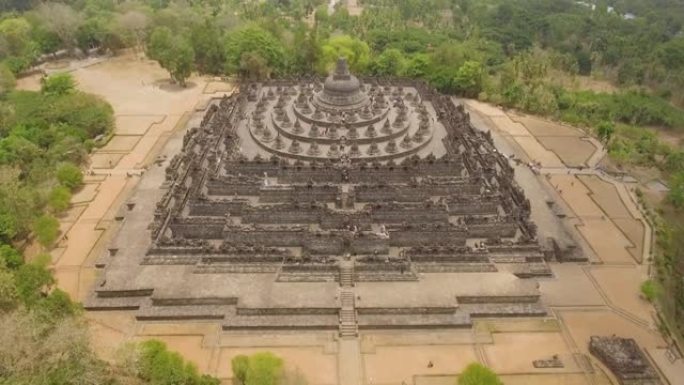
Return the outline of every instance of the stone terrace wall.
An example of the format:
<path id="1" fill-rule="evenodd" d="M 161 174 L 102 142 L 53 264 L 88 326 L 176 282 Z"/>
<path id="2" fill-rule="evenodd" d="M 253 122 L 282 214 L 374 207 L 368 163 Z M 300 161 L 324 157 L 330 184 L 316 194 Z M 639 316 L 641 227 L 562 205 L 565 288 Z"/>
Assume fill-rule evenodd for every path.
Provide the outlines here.
<path id="1" fill-rule="evenodd" d="M 262 187 L 259 192 L 259 202 L 269 203 L 293 201 L 299 201 L 303 202 L 312 201 L 316 202 L 335 201 L 341 191 L 338 186 L 331 185 L 295 186 L 284 187 L 282 186 L 268 187 Z"/>
<path id="2" fill-rule="evenodd" d="M 467 234 L 464 230 L 456 228 L 451 228 L 444 226 L 439 227 L 435 226 L 433 227 L 427 226 L 423 227 L 415 226 L 416 227 L 393 228 L 389 228 L 390 238 L 390 245 L 394 247 L 406 247 L 418 245 L 452 245 L 456 246 L 465 245 Z"/>
<path id="3" fill-rule="evenodd" d="M 222 217 L 228 214 L 235 216 L 240 216 L 243 211 L 249 206 L 249 202 L 241 200 L 236 201 L 222 200 L 214 200 L 210 201 L 206 200 L 195 200 L 189 202 L 187 205 L 189 210 L 188 213 L 191 216 L 207 216 Z"/>

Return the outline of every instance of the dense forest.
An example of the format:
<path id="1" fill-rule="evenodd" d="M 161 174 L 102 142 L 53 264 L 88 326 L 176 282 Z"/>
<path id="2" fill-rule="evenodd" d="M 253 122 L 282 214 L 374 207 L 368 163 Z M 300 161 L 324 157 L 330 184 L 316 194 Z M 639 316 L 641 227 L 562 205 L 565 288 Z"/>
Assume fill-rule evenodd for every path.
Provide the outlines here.
<path id="1" fill-rule="evenodd" d="M 78 91 L 70 75 L 56 75 L 44 78 L 40 93 L 14 90 L 15 79 L 33 71 L 39 63 L 65 56 L 116 54 L 125 49 L 142 51 L 168 71 L 171 79 L 183 86 L 192 72 L 255 79 L 327 72 L 338 56 L 347 56 L 353 71 L 366 75 L 421 78 L 442 91 L 561 120 L 584 128 L 605 142 L 612 162 L 619 167 L 648 167 L 669 180 L 669 197 L 651 211 L 659 234 L 657 266 L 660 304 L 667 318 L 677 321 L 673 331 L 680 334 L 684 328 L 684 209 L 684 150 L 659 140 L 660 131 L 684 136 L 684 2 L 675 0 L 359 0 L 360 14 L 351 16 L 343 0 L 332 13 L 325 0 L 66 0 L 60 1 L 0 0 L 0 289 L 0 340 L 0 377 L 12 378 L 15 383 L 108 383 L 120 377 L 141 384 L 163 374 L 144 372 L 146 361 L 157 359 L 187 383 L 213 383 L 214 379 L 199 376 L 194 368 L 156 344 L 136 348 L 136 370 L 114 369 L 95 359 L 81 330 L 78 306 L 54 286 L 46 255 L 26 262 L 17 247 L 32 238 L 48 248 L 59 236 L 58 215 L 67 209 L 72 192 L 82 184 L 81 167 L 91 149 L 106 140 L 113 127 L 113 112 L 105 101 Z M 30 362 L 15 351 L 15 346 L 55 357 L 53 361 Z M 611 85 L 607 90 L 585 85 L 593 81 Z"/>
<path id="2" fill-rule="evenodd" d="M 681 132 L 684 124 L 684 36 L 684 7 L 680 0 L 646 0 L 585 2 L 565 0 L 362 0 L 363 13 L 351 17 L 343 1 L 331 15 L 323 0 L 231 1 L 205 0 L 166 1 L 66 0 L 62 2 L 4 2 L 5 14 L 0 23 L 0 83 L 12 84 L 11 77 L 58 52 L 115 52 L 128 47 L 140 47 L 182 85 L 193 70 L 203 74 L 232 75 L 253 79 L 326 72 L 339 54 L 349 57 L 353 71 L 380 76 L 402 76 L 425 79 L 440 90 L 551 117 L 594 130 L 608 145 L 612 158 L 622 165 L 656 166 L 671 174 L 684 168 L 682 151 L 658 143 L 656 132 L 642 127 Z M 671 202 L 680 207 L 684 202 L 680 175 L 674 175 Z M 578 85 L 589 78 L 613 85 L 615 92 L 603 92 Z"/>

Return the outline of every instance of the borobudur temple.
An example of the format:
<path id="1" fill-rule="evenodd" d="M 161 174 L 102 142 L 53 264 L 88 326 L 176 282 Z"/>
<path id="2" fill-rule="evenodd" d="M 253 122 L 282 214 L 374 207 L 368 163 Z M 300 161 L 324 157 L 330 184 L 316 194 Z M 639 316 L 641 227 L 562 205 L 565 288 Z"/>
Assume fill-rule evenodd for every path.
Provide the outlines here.
<path id="1" fill-rule="evenodd" d="M 96 265 L 104 271 L 85 307 L 96 310 L 125 309 L 134 311 L 139 320 L 210 320 L 221 323 L 223 330 L 332 329 L 344 336 L 354 336 L 363 329 L 469 327 L 475 317 L 545 316 L 535 277 L 550 275 L 546 260 L 554 257 L 554 248 L 540 246 L 530 215 L 530 203 L 514 179 L 509 160 L 495 149 L 490 134 L 474 129 L 464 108 L 424 84 L 406 80 L 359 79 L 351 74 L 342 58 L 327 79 L 282 80 L 242 85 L 238 93 L 213 101 L 196 127 L 165 149 L 174 153 L 165 167 L 152 167 L 144 176 L 127 205 L 121 210 L 118 232 Z"/>

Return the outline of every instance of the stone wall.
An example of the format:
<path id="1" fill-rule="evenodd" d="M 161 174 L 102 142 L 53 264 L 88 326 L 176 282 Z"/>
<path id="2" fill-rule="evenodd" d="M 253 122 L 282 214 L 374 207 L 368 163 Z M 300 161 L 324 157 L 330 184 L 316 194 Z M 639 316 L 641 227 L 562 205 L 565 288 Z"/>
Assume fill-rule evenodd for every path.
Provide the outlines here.
<path id="1" fill-rule="evenodd" d="M 223 217 L 229 214 L 232 216 L 240 216 L 242 213 L 249 205 L 249 201 L 239 200 L 232 201 L 226 200 L 194 200 L 187 203 L 188 211 L 189 216 L 206 216 Z"/>
<path id="2" fill-rule="evenodd" d="M 293 201 L 306 202 L 312 201 L 317 202 L 334 202 L 340 193 L 339 187 L 332 185 L 318 185 L 306 186 L 297 185 L 293 186 L 282 186 L 262 187 L 259 192 L 259 202 L 270 203 Z"/>
<path id="3" fill-rule="evenodd" d="M 449 229 L 424 229 L 416 228 L 414 229 L 398 229 L 390 230 L 390 246 L 397 247 L 405 247 L 419 245 L 465 245 L 466 239 L 466 234 L 463 230 Z"/>

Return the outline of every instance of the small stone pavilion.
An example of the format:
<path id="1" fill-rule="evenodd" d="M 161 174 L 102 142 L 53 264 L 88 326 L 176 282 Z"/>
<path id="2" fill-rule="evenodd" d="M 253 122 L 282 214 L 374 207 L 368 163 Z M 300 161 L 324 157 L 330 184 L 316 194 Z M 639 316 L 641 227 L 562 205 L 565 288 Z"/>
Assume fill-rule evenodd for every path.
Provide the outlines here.
<path id="1" fill-rule="evenodd" d="M 421 83 L 402 80 L 359 79 L 350 73 L 342 58 L 327 79 L 310 78 L 241 85 L 239 93 L 213 102 L 197 126 L 188 130 L 165 169 L 159 166 L 148 171 L 122 214 L 119 231 L 96 265 L 104 271 L 85 307 L 94 310 L 129 309 L 141 320 L 208 320 L 220 323 L 224 330 L 338 330 L 342 337 L 352 337 L 365 329 L 469 327 L 475 317 L 545 316 L 535 278 L 551 274 L 546 262 L 559 256 L 561 249 L 539 245 L 526 196 L 514 180 L 509 160 L 496 151 L 491 136 L 473 128 L 463 107 Z"/>

